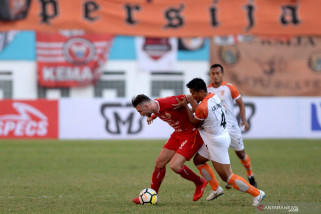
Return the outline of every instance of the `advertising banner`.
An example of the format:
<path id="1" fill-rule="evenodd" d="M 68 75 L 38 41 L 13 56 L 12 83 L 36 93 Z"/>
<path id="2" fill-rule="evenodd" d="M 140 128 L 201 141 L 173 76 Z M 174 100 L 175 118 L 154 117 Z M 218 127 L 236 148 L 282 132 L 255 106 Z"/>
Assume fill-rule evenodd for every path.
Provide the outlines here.
<path id="1" fill-rule="evenodd" d="M 272 98 L 254 97 L 243 97 L 246 110 L 246 116 L 247 120 L 250 125 L 250 129 L 246 132 L 243 133 L 244 138 L 255 138 L 259 139 L 272 138 L 309 138 L 313 139 L 314 138 L 321 139 L 321 98 L 309 97 L 276 97 Z M 235 108 L 238 120 L 240 118 L 237 106 L 236 108 Z"/>
<path id="2" fill-rule="evenodd" d="M 141 117 L 131 105 L 130 100 L 123 99 L 107 100 L 100 99 L 90 100 L 60 99 L 59 106 L 60 111 L 59 118 L 59 138 L 62 139 L 168 139 L 173 130 L 169 125 L 158 118 L 150 125 L 147 124 L 146 117 Z M 311 138 L 321 139 L 321 98 L 305 97 L 307 98 L 291 98 L 285 97 L 273 98 L 251 97 L 243 97 L 246 110 L 247 120 L 250 125 L 250 129 L 242 134 L 246 140 L 252 138 L 259 139 L 298 138 Z M 235 113 L 238 119 L 240 118 L 238 108 L 235 108 Z"/>
<path id="3" fill-rule="evenodd" d="M 97 99 L 88 100 L 84 99 L 60 99 L 59 107 L 60 109 L 59 121 L 60 133 L 60 139 L 167 139 L 174 129 L 172 128 L 166 123 L 160 120 L 155 120 L 149 127 L 147 124 L 146 117 L 141 117 L 139 113 L 132 106 L 130 100 L 122 99 L 109 100 Z"/>
<path id="4" fill-rule="evenodd" d="M 276 1 L 268 0 L 205 0 L 199 1 L 189 0 L 85 0 L 15 0 L 2 0 L 0 4 L 0 32 L 12 29 L 23 30 L 50 31 L 57 31 L 63 29 L 83 29 L 87 31 L 105 33 L 116 35 L 129 35 L 155 37 L 193 37 L 198 36 L 207 37 L 217 35 L 241 34 L 296 35 L 321 35 L 320 13 L 321 1 L 317 0 L 280 0 Z"/>
<path id="5" fill-rule="evenodd" d="M 321 37 L 302 37 L 278 38 L 247 36 L 240 36 L 236 37 L 227 37 L 225 41 L 220 41 L 216 38 L 212 39 L 210 44 L 211 54 L 210 58 L 211 64 L 218 63 L 224 67 L 224 72 L 225 80 L 235 85 L 242 94 L 250 96 L 321 96 Z"/>
<path id="6" fill-rule="evenodd" d="M 67 87 L 84 86 L 95 83 L 95 82 L 100 76 L 101 71 L 100 69 L 107 60 L 107 56 L 111 47 L 113 36 L 106 34 L 101 34 L 85 33 L 82 31 L 61 31 L 57 33 L 49 33 L 37 32 L 36 37 L 38 80 L 40 86 L 47 87 Z"/>
<path id="7" fill-rule="evenodd" d="M 0 113 L 0 139 L 3 138 L 49 138 L 58 139 L 58 100 L 37 100 L 33 101 L 21 100 L 1 100 L 0 103 L 1 108 Z"/>

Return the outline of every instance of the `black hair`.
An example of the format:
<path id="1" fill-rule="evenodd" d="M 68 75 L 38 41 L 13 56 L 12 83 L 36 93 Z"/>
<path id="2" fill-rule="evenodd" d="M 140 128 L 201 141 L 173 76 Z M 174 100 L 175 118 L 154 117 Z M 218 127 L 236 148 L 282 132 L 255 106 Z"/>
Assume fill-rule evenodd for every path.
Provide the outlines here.
<path id="1" fill-rule="evenodd" d="M 133 107 L 137 108 L 136 107 L 136 106 L 142 103 L 151 101 L 151 99 L 147 96 L 143 94 L 141 94 L 137 95 L 138 96 L 132 98 L 132 103 Z"/>
<path id="2" fill-rule="evenodd" d="M 214 68 L 219 67 L 221 70 L 223 74 L 224 72 L 224 70 L 222 65 L 220 64 L 213 64 L 210 69 L 210 70 Z"/>
<path id="3" fill-rule="evenodd" d="M 192 89 L 197 92 L 201 92 L 199 91 L 202 90 L 206 92 L 207 92 L 207 88 L 206 84 L 203 79 L 199 78 L 195 78 L 189 82 L 186 86 L 190 89 Z"/>

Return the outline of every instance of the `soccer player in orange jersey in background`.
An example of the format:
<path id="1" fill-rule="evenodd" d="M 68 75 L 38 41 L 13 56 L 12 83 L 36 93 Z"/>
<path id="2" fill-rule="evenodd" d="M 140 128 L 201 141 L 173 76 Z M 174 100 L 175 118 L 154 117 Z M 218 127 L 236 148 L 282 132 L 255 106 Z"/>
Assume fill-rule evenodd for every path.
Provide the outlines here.
<path id="1" fill-rule="evenodd" d="M 200 133 L 204 141 L 204 145 L 200 149 L 194 159 L 194 164 L 196 159 L 200 163 L 211 160 L 214 167 L 221 179 L 229 184 L 236 189 L 247 193 L 253 196 L 253 206 L 256 206 L 264 199 L 265 195 L 264 191 L 259 190 L 250 184 L 243 178 L 233 173 L 230 169 L 230 163 L 228 149 L 231 143 L 231 139 L 227 127 L 227 123 L 224 109 L 221 101 L 217 95 L 213 93 L 208 94 L 205 82 L 199 78 L 195 78 L 187 84 L 194 100 L 189 101 L 195 111 L 195 117 L 192 112 L 188 107 L 186 97 L 182 97 L 181 101 L 177 98 L 178 104 L 174 104 L 177 108 L 184 107 L 187 111 L 189 119 L 193 123 L 195 127 L 200 128 Z M 217 182 L 215 176 L 212 179 Z M 199 105 L 195 102 L 201 102 Z"/>
<path id="2" fill-rule="evenodd" d="M 175 130 L 165 144 L 156 160 L 154 172 L 152 176 L 151 188 L 158 192 L 166 172 L 166 166 L 168 162 L 171 169 L 182 177 L 194 183 L 196 188 L 193 198 L 193 202 L 199 200 L 202 196 L 207 185 L 207 181 L 196 174 L 183 163 L 190 160 L 203 144 L 203 141 L 198 131 L 189 120 L 185 108 L 175 110 L 173 104 L 177 104 L 177 98 L 181 99 L 184 95 L 175 96 L 163 98 L 160 98 L 153 100 L 142 94 L 132 98 L 132 104 L 140 114 L 142 116 L 147 116 L 147 123 L 149 124 L 158 117 L 169 124 Z M 203 167 L 208 168 L 208 171 L 213 172 L 211 168 L 208 164 L 204 163 Z M 139 204 L 139 197 L 133 199 L 134 203 Z"/>

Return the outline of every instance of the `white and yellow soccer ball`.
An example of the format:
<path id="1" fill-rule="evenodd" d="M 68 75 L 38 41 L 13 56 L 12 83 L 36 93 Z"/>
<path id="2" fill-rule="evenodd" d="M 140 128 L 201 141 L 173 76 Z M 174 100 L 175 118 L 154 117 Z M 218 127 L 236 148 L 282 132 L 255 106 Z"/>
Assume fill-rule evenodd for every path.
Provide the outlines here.
<path id="1" fill-rule="evenodd" d="M 144 189 L 140 192 L 139 197 L 140 204 L 145 205 L 150 205 L 157 204 L 158 200 L 158 196 L 155 190 L 154 190 L 150 188 L 145 188 L 147 189 Z"/>

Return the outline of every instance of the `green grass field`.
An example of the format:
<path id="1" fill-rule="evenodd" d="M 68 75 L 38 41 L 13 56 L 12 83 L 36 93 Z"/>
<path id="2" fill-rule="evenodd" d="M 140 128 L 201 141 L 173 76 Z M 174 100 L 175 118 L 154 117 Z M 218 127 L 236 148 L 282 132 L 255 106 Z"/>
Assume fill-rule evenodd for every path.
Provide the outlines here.
<path id="1" fill-rule="evenodd" d="M 252 213 L 263 212 L 252 206 L 252 197 L 236 190 L 225 190 L 225 194 L 214 201 L 208 202 L 205 199 L 211 189 L 208 184 L 204 197 L 193 203 L 194 184 L 181 178 L 167 167 L 167 173 L 159 193 L 159 204 L 152 206 L 135 205 L 131 201 L 144 188 L 149 187 L 155 159 L 165 141 L 87 141 L 21 140 L 10 141 L 0 140 L 0 213 L 128 213 L 246 213 Z M 266 197 L 263 202 L 263 206 L 298 206 L 298 213 L 321 213 L 321 154 L 321 140 L 245 140 L 246 150 L 251 159 L 256 179 L 260 188 L 266 192 Z M 234 173 L 245 177 L 246 173 L 233 151 L 229 152 Z M 275 209 L 265 212 L 272 213 L 289 213 L 288 210 Z M 195 172 L 199 173 L 191 161 L 186 164 Z M 224 186 L 223 182 L 217 177 L 220 184 Z"/>

